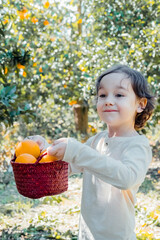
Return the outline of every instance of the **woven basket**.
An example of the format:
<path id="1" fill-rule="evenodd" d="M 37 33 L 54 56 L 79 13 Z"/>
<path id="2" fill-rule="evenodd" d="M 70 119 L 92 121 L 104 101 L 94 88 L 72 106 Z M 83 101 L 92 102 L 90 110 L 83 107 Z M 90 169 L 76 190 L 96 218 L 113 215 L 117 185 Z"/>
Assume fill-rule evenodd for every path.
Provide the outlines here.
<path id="1" fill-rule="evenodd" d="M 11 160 L 11 164 L 13 168 L 14 176 L 17 188 L 19 193 L 24 196 L 33 199 L 41 198 L 41 197 L 60 194 L 68 189 L 68 163 L 65 162 L 60 160 L 61 161 L 47 162 L 43 163 L 39 163 L 40 160 L 37 160 L 37 162 L 33 164 L 29 163 L 28 164 L 24 163 L 16 163 L 15 161 L 16 157 L 15 157 Z"/>

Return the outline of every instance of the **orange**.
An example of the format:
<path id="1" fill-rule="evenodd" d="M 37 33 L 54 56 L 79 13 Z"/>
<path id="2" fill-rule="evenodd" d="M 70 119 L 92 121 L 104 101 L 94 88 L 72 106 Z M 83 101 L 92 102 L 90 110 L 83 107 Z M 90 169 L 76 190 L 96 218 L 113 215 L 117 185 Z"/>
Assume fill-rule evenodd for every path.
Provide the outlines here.
<path id="1" fill-rule="evenodd" d="M 16 158 L 15 162 L 20 163 L 34 163 L 38 160 L 32 155 L 27 153 L 24 153 L 20 155 Z"/>
<path id="2" fill-rule="evenodd" d="M 40 154 L 40 150 L 39 146 L 35 141 L 31 140 L 24 140 L 24 141 L 17 143 L 16 146 L 15 152 L 16 156 L 18 156 L 24 153 L 27 153 L 32 155 L 36 158 L 38 158 L 38 157 Z"/>
<path id="3" fill-rule="evenodd" d="M 41 160 L 39 161 L 40 163 L 47 162 L 52 162 L 58 160 L 57 157 L 53 156 L 51 156 L 47 154 L 48 155 L 43 156 Z M 42 155 L 48 151 L 44 150 L 41 154 Z"/>

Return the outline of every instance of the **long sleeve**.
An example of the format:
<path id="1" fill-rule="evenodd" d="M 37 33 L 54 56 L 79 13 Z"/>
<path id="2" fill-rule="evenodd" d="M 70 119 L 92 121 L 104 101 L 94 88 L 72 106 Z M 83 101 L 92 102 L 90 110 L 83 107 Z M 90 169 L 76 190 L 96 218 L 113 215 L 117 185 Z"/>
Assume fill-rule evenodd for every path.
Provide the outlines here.
<path id="1" fill-rule="evenodd" d="M 83 168 L 78 166 L 75 162 L 71 161 L 68 163 L 70 163 L 68 169 L 69 176 L 70 175 L 80 173 L 81 173 L 83 172 Z M 93 137 L 92 137 L 88 139 L 87 142 L 86 142 L 83 144 L 90 145 L 91 144 Z"/>
<path id="2" fill-rule="evenodd" d="M 120 189 L 128 189 L 142 183 L 143 181 L 152 157 L 151 150 L 148 144 L 144 143 L 140 144 L 136 142 L 128 142 L 124 150 L 121 155 L 121 159 L 115 159 L 112 157 L 100 153 L 96 150 L 75 140 L 76 139 L 69 138 L 65 154 L 63 160 L 69 163 L 73 164 L 83 171 L 85 169 L 89 171 L 96 176 L 102 180 Z"/>

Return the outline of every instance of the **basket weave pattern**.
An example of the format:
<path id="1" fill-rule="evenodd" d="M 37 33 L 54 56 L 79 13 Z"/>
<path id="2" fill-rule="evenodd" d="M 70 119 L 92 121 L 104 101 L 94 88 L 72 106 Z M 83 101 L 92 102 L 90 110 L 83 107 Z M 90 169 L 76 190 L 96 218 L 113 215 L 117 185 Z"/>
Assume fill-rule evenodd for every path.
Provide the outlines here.
<path id="1" fill-rule="evenodd" d="M 67 190 L 68 188 L 68 163 L 67 163 L 63 161 L 57 161 L 45 163 L 31 164 L 32 163 L 25 164 L 27 163 L 16 163 L 15 159 L 11 160 L 11 164 L 13 168 L 14 176 L 17 188 L 19 193 L 24 196 L 30 198 L 35 199 L 47 196 L 59 194 Z"/>

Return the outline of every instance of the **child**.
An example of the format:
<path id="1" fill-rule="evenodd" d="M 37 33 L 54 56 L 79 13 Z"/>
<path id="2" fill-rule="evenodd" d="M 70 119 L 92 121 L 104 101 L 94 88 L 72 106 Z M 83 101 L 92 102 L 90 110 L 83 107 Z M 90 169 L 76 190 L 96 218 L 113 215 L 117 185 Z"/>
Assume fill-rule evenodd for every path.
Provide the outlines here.
<path id="1" fill-rule="evenodd" d="M 149 165 L 152 159 L 152 155 L 148 140 L 145 136 L 139 134 L 136 130 L 142 128 L 151 115 L 154 107 L 153 98 L 150 94 L 147 87 L 147 83 L 142 75 L 138 72 L 124 65 L 116 65 L 108 70 L 98 77 L 96 85 L 97 95 L 97 111 L 100 118 L 107 126 L 107 130 L 99 133 L 89 139 L 85 145 L 72 138 L 62 138 L 55 141 L 48 149 L 48 155 L 55 155 L 60 159 L 69 163 L 70 168 L 72 172 L 83 172 L 83 186 L 79 233 L 79 240 L 135 240 L 136 236 L 134 232 L 135 224 L 135 218 L 134 205 L 136 201 L 136 194 L 145 177 Z"/>

